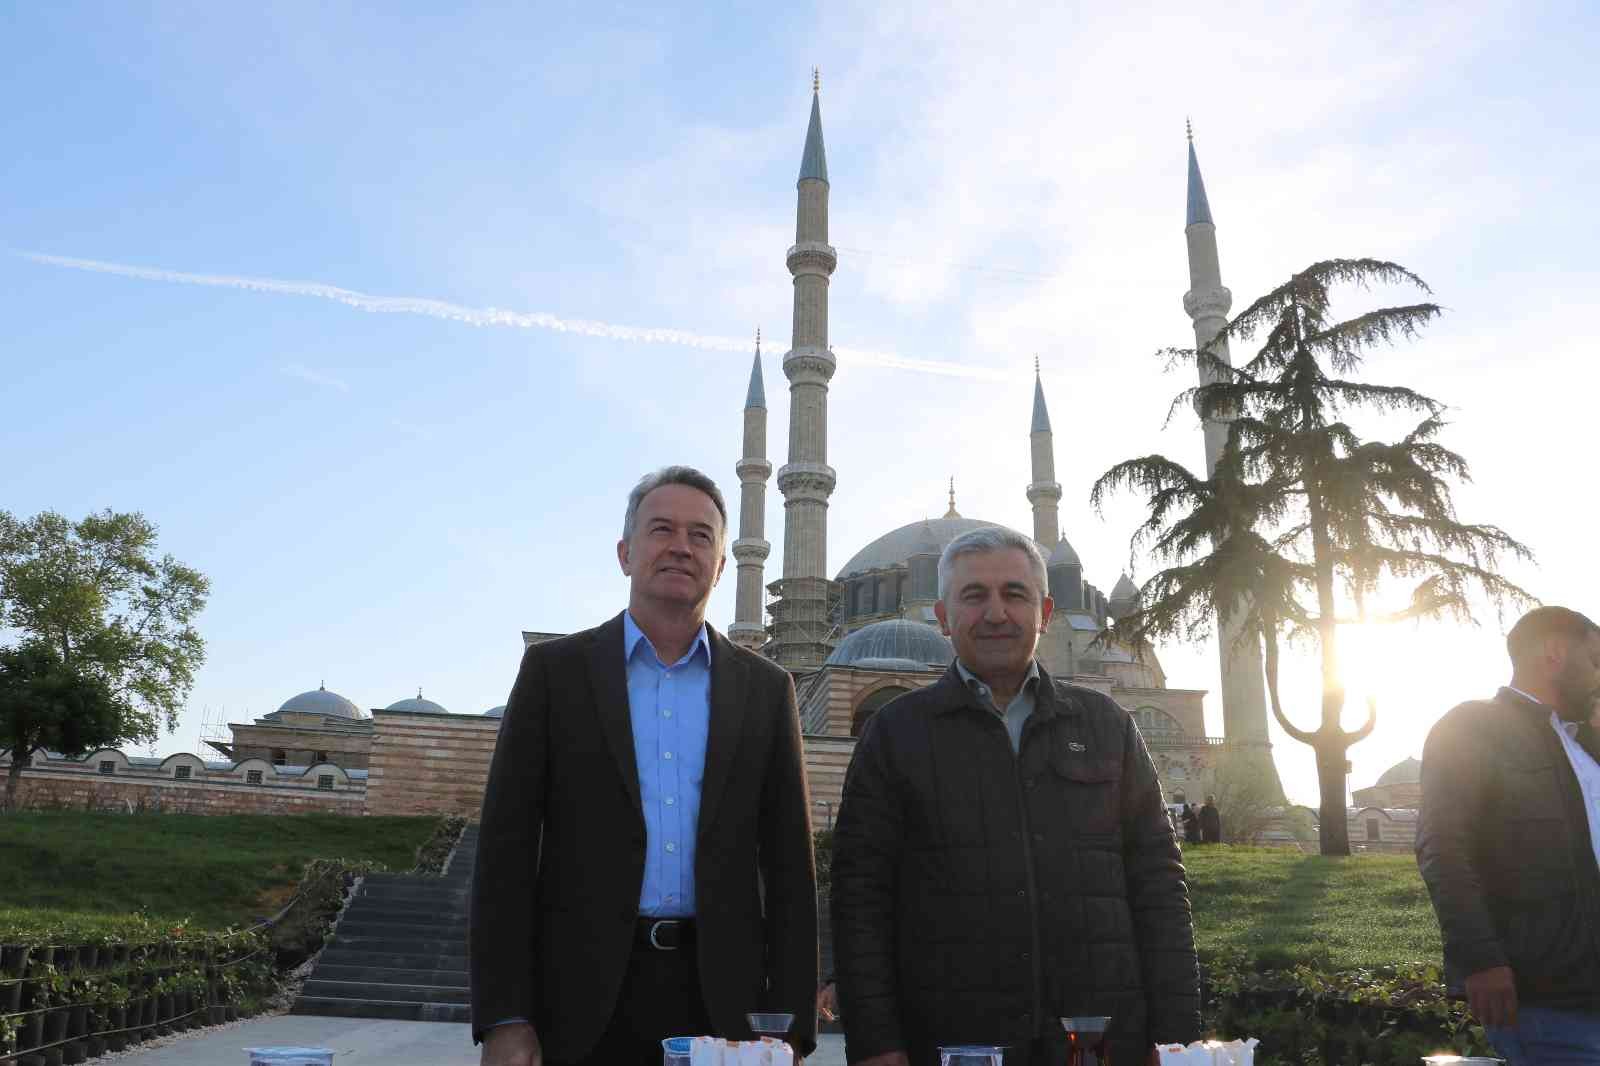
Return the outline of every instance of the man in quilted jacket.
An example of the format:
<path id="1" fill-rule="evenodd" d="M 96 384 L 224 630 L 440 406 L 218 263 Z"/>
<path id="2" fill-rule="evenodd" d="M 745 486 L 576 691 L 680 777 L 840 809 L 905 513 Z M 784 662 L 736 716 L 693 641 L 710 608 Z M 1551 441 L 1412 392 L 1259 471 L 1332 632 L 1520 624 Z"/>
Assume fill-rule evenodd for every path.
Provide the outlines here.
<path id="1" fill-rule="evenodd" d="M 1109 1057 L 1125 1066 L 1153 1059 L 1153 1044 L 1194 1039 L 1199 1035 L 1198 971 L 1183 866 L 1151 760 L 1130 715 L 1105 695 L 1050 678 L 1033 657 L 1038 637 L 1051 618 L 1044 560 L 1031 540 L 1009 530 L 987 526 L 952 540 L 939 561 L 938 619 L 955 646 L 956 659 L 940 682 L 891 702 L 869 720 L 850 764 L 835 832 L 832 899 L 837 983 L 849 1063 L 867 1066 L 925 1066 L 938 1063 L 938 1047 L 965 1044 L 1007 1045 L 1006 1066 L 1052 1066 L 1066 1060 L 1062 1016 L 1110 1016 Z"/>

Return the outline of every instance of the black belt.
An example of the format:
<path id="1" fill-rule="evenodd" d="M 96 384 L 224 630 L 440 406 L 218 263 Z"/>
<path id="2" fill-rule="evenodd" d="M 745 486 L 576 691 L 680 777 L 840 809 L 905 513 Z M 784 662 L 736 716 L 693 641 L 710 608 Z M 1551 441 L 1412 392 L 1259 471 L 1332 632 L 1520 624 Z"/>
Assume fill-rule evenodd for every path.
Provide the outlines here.
<path id="1" fill-rule="evenodd" d="M 634 944 L 636 948 L 660 951 L 673 951 L 693 946 L 697 939 L 696 925 L 693 919 L 639 917 L 635 927 Z"/>

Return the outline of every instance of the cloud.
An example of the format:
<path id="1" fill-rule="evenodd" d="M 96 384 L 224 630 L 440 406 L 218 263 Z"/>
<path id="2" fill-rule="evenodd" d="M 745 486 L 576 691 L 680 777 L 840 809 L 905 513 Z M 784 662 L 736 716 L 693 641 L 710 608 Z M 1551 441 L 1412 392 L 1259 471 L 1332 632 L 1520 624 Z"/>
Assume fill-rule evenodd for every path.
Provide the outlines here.
<path id="1" fill-rule="evenodd" d="M 662 344 L 716 351 L 747 353 L 751 349 L 748 339 L 704 334 L 666 327 L 637 327 L 584 319 L 563 318 L 543 311 L 531 312 L 472 307 L 429 298 L 378 296 L 323 283 L 227 275 L 202 274 L 21 251 L 16 255 L 36 263 L 141 280 L 234 289 L 253 292 L 324 299 L 369 313 L 418 315 L 479 326 L 546 330 L 632 343 Z M 856 362 L 924 374 L 1001 382 L 1010 382 L 1016 376 L 988 368 L 943 361 L 912 358 L 890 352 L 856 348 L 834 348 L 836 355 Z M 348 388 L 330 378 L 322 380 L 304 368 L 288 371 L 313 383 Z"/>
<path id="2" fill-rule="evenodd" d="M 332 389 L 342 392 L 350 392 L 349 384 L 340 379 L 297 363 L 289 363 L 280 368 L 284 374 L 307 382 L 320 387 Z"/>

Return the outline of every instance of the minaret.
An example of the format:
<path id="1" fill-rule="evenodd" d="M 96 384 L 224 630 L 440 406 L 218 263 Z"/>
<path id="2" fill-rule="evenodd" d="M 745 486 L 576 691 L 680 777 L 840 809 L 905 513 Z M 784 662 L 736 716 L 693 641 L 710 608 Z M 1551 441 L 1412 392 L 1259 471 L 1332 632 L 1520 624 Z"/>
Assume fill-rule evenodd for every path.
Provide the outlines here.
<path id="1" fill-rule="evenodd" d="M 777 484 L 785 499 L 785 523 L 782 579 L 772 587 L 780 598 L 773 606 L 774 622 L 772 656 L 784 667 L 803 668 L 820 665 L 828 652 L 831 588 L 826 569 L 827 502 L 836 484 L 836 473 L 827 463 L 827 393 L 837 363 L 828 343 L 828 287 L 837 263 L 837 252 L 828 242 L 828 209 L 829 187 L 820 114 L 819 79 L 814 70 L 812 107 L 798 180 L 796 241 L 785 259 L 794 281 L 792 343 L 781 364 L 790 384 L 790 419 L 787 463 L 778 471 Z"/>
<path id="2" fill-rule="evenodd" d="M 1185 311 L 1192 318 L 1197 350 L 1207 348 L 1226 323 L 1232 294 L 1222 283 L 1214 224 L 1193 144 L 1192 127 L 1188 131 L 1188 170 L 1186 227 L 1190 288 L 1183 298 Z M 1224 736 L 1231 744 L 1268 746 L 1267 709 L 1261 651 L 1257 641 L 1239 642 L 1239 627 L 1225 616 L 1219 618 L 1218 634 L 1221 669 Z M 1203 422 L 1207 476 L 1213 474 L 1227 437 L 1227 421 L 1214 419 Z M 1226 338 L 1211 349 L 1223 362 L 1232 364 Z M 1201 384 L 1215 380 L 1211 372 L 1201 371 Z"/>
<path id="3" fill-rule="evenodd" d="M 770 544 L 764 538 L 765 497 L 766 483 L 772 474 L 772 465 L 766 456 L 767 436 L 767 413 L 761 362 L 760 333 L 757 329 L 755 352 L 743 415 L 743 454 L 735 468 L 742 487 L 738 538 L 730 545 L 737 569 L 735 619 L 728 631 L 729 638 L 737 644 L 753 650 L 761 647 L 768 639 L 764 624 L 763 585 L 764 563 L 770 553 Z"/>
<path id="4" fill-rule="evenodd" d="M 1033 508 L 1033 538 L 1048 555 L 1060 538 L 1058 505 L 1062 495 L 1062 488 L 1055 478 L 1053 451 L 1053 437 L 1041 381 L 1037 356 L 1035 360 L 1036 377 L 1030 438 L 1032 479 L 1026 490 L 1027 498 Z"/>

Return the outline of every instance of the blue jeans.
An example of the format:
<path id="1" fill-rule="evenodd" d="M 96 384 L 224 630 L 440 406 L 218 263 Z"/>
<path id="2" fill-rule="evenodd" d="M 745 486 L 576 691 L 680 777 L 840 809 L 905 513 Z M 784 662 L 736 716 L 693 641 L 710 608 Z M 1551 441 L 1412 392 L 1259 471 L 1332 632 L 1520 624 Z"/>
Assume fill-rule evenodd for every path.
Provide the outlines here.
<path id="1" fill-rule="evenodd" d="M 1540 1007 L 1522 1006 L 1518 1012 L 1518 1024 L 1514 1027 L 1496 1026 L 1487 1028 L 1488 1038 L 1500 1056 L 1505 1058 L 1508 1066 L 1576 1066 L 1580 1064 L 1600 1064 L 1600 1013 Z"/>

